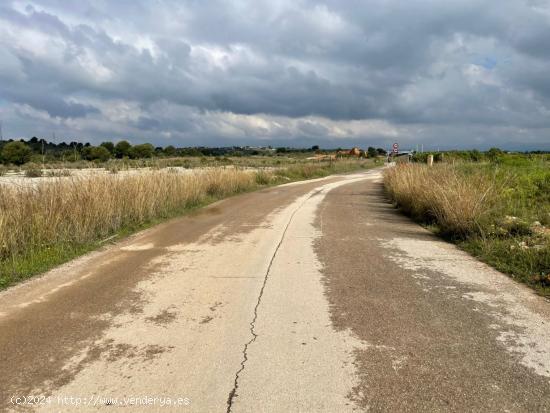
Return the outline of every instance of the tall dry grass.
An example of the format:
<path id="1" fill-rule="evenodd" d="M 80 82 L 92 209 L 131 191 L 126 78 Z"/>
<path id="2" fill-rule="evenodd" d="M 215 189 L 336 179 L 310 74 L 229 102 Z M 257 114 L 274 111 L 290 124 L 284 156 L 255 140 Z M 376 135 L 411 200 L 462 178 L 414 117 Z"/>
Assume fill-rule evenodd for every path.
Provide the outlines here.
<path id="1" fill-rule="evenodd" d="M 436 164 L 432 168 L 422 164 L 399 165 L 385 172 L 385 185 L 390 196 L 405 212 L 425 222 L 433 223 L 437 229 L 453 238 L 462 248 L 501 271 L 512 275 L 514 279 L 528 284 L 545 296 L 550 297 L 550 169 L 544 159 L 513 155 L 500 158 L 499 162 L 485 163 Z"/>
<path id="2" fill-rule="evenodd" d="M 51 246 L 61 245 L 80 245 L 100 240 L 126 228 L 138 227 L 150 221 L 174 215 L 180 211 L 200 205 L 209 199 L 218 199 L 266 185 L 291 180 L 306 179 L 371 166 L 363 162 L 343 161 L 323 164 L 300 164 L 274 170 L 246 170 L 231 168 L 214 168 L 186 173 L 175 169 L 145 170 L 135 174 L 111 174 L 82 177 L 71 176 L 27 186 L 15 187 L 0 184 L 0 261 L 44 250 Z"/>
<path id="3" fill-rule="evenodd" d="M 220 198 L 254 188 L 257 184 L 254 173 L 229 169 L 215 169 L 200 173 L 186 174 L 168 171 L 145 172 L 129 176 L 108 175 L 89 178 L 67 178 L 30 187 L 17 188 L 0 185 L 0 260 L 42 249 L 61 243 L 80 244 L 96 241 L 117 232 L 122 228 L 141 225 L 149 221 L 171 215 L 178 211 L 201 204 L 209 197 Z"/>
<path id="4" fill-rule="evenodd" d="M 291 164 L 285 167 L 264 169 L 210 168 L 187 173 L 180 169 L 142 170 L 135 173 L 59 177 L 42 181 L 38 177 L 27 185 L 15 186 L 0 182 L 0 289 L 53 267 L 93 248 L 102 240 L 117 234 L 128 233 L 154 222 L 177 215 L 188 209 L 202 205 L 210 201 L 268 185 L 372 167 L 373 163 L 362 161 L 341 161 L 343 162 Z"/>
<path id="5" fill-rule="evenodd" d="M 501 185 L 485 173 L 473 171 L 465 172 L 451 165 L 443 164 L 437 164 L 431 167 L 423 164 L 402 164 L 386 170 L 384 176 L 384 182 L 386 189 L 390 196 L 406 213 L 426 221 L 435 221 L 438 225 L 442 232 L 463 237 L 471 234 L 483 232 L 483 228 L 498 201 L 498 193 Z"/>

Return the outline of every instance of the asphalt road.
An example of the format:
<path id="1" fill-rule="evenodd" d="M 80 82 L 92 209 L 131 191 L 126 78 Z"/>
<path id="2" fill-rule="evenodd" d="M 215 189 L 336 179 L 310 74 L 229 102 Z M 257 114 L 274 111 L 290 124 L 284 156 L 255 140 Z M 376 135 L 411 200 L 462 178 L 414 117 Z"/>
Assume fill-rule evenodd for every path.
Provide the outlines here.
<path id="1" fill-rule="evenodd" d="M 550 303 L 434 236 L 396 212 L 383 196 L 379 169 L 368 172 L 281 186 L 223 200 L 191 215 L 173 220 L 86 256 L 0 294 L 0 410 L 9 411 L 71 412 L 122 409 L 134 412 L 325 412 L 380 411 L 550 411 Z"/>

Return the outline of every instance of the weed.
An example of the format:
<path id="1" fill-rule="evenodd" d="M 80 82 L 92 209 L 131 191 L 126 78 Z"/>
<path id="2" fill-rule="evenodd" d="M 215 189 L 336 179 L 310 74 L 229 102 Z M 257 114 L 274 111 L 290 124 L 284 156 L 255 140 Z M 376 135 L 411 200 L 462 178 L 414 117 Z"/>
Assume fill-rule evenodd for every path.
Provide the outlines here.
<path id="1" fill-rule="evenodd" d="M 43 176 L 43 172 L 42 169 L 34 167 L 27 167 L 24 171 L 25 177 L 32 178 L 41 177 Z"/>

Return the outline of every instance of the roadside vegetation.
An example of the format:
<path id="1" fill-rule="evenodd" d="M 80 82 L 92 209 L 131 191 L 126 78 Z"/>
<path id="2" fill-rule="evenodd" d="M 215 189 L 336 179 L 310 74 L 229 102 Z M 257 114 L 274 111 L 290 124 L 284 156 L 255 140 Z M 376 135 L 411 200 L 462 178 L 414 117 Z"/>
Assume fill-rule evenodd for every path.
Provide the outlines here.
<path id="1" fill-rule="evenodd" d="M 495 149 L 484 154 L 476 151 L 447 153 L 440 156 L 440 162 L 429 167 L 417 156 L 418 163 L 400 164 L 385 171 L 384 181 L 387 192 L 393 201 L 407 214 L 425 224 L 438 233 L 487 263 L 536 289 L 545 296 L 550 296 L 550 156 L 542 154 L 507 154 Z"/>
<path id="2" fill-rule="evenodd" d="M 175 169 L 147 170 L 131 175 L 107 174 L 85 178 L 67 177 L 30 186 L 0 185 L 0 289 L 48 269 L 102 245 L 102 240 L 113 240 L 164 220 L 183 214 L 188 211 L 229 196 L 271 185 L 347 172 L 375 166 L 373 161 L 356 159 L 324 162 L 297 163 L 274 169 L 270 168 L 249 169 L 241 168 L 211 168 L 188 173 Z"/>
<path id="3" fill-rule="evenodd" d="M 30 139 L 0 141 L 0 162 L 11 169 L 18 170 L 29 165 L 33 166 L 40 165 L 42 169 L 78 169 L 96 167 L 107 167 L 111 164 L 127 168 L 153 167 L 157 165 L 193 167 L 206 164 L 217 165 L 230 163 L 239 165 L 251 163 L 278 164 L 292 160 L 302 160 L 314 156 L 333 154 L 348 154 L 343 148 L 322 149 L 317 145 L 307 148 L 233 146 L 229 147 L 194 147 L 154 146 L 150 143 L 132 144 L 124 139 L 117 142 L 106 141 L 97 146 L 80 142 L 51 142 L 41 138 L 34 137 Z M 370 147 L 364 151 L 358 151 L 357 155 L 364 158 L 374 158 L 385 154 L 385 149 Z"/>

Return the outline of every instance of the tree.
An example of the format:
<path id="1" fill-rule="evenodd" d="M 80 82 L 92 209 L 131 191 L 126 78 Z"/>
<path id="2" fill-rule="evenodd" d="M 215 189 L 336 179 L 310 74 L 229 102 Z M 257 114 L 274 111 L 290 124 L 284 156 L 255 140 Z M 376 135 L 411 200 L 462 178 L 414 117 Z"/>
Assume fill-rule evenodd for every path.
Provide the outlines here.
<path id="1" fill-rule="evenodd" d="M 107 161 L 111 157 L 111 153 L 103 146 L 94 147 L 90 146 L 86 147 L 82 150 L 82 155 L 84 159 L 93 161 L 96 160 L 103 162 Z"/>
<path id="2" fill-rule="evenodd" d="M 493 162 L 497 161 L 499 157 L 500 156 L 504 153 L 503 152 L 501 149 L 494 147 L 492 148 L 490 148 L 487 152 L 487 157 Z"/>
<path id="3" fill-rule="evenodd" d="M 368 158 L 374 158 L 376 157 L 378 153 L 374 147 L 370 146 L 367 150 L 367 154 Z"/>
<path id="4" fill-rule="evenodd" d="M 31 156 L 32 152 L 31 148 L 22 142 L 15 141 L 7 143 L 3 146 L 1 154 L 3 159 L 5 163 L 11 163 L 17 165 L 21 165 L 29 161 Z"/>
<path id="5" fill-rule="evenodd" d="M 115 145 L 111 142 L 107 141 L 101 143 L 100 146 L 105 148 L 106 149 L 111 153 L 109 154 L 114 154 L 115 152 Z"/>
<path id="6" fill-rule="evenodd" d="M 176 148 L 174 146 L 170 145 L 164 148 L 164 154 L 168 156 L 174 156 L 176 153 Z"/>
<path id="7" fill-rule="evenodd" d="M 481 153 L 476 149 L 472 150 L 471 150 L 469 154 L 472 161 L 477 162 L 481 160 Z"/>
<path id="8" fill-rule="evenodd" d="M 317 150 L 318 152 L 320 148 L 319 145 L 314 145 L 311 147 L 311 151 L 316 152 Z"/>
<path id="9" fill-rule="evenodd" d="M 149 158 L 153 156 L 155 151 L 153 145 L 146 143 L 147 144 L 142 144 L 133 146 L 130 150 L 129 153 L 130 157 L 134 159 L 141 158 Z"/>
<path id="10" fill-rule="evenodd" d="M 129 156 L 130 152 L 130 150 L 132 147 L 130 143 L 124 140 L 123 140 L 121 141 L 120 141 L 116 144 L 114 149 L 115 155 L 117 158 L 121 158 Z"/>
<path id="11" fill-rule="evenodd" d="M 377 148 L 376 150 L 379 156 L 380 155 L 381 155 L 385 156 L 386 154 L 386 150 L 382 148 Z"/>

